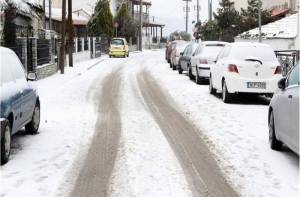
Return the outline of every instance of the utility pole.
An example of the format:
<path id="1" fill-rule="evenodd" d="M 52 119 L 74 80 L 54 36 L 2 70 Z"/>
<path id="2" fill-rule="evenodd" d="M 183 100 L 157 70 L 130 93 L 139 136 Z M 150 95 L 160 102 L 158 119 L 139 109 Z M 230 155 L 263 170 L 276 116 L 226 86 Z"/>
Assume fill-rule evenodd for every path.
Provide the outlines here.
<path id="1" fill-rule="evenodd" d="M 43 28 L 46 29 L 46 0 L 43 0 Z"/>
<path id="2" fill-rule="evenodd" d="M 212 21 L 212 0 L 208 0 L 208 12 L 209 16 L 208 17 L 209 21 Z"/>
<path id="3" fill-rule="evenodd" d="M 51 32 L 52 28 L 52 0 L 49 0 L 49 29 Z"/>
<path id="4" fill-rule="evenodd" d="M 72 12 L 72 0 L 68 0 L 68 50 L 69 62 L 69 66 L 72 67 L 73 67 L 73 50 L 74 44 L 74 40 L 73 36 L 74 37 L 73 33 L 74 33 L 73 27 Z"/>
<path id="5" fill-rule="evenodd" d="M 261 44 L 262 40 L 262 29 L 261 28 L 262 24 L 260 23 L 262 23 L 261 18 L 262 1 L 260 0 L 259 0 L 258 5 L 258 19 L 259 33 L 259 41 Z"/>
<path id="6" fill-rule="evenodd" d="M 61 41 L 60 52 L 59 65 L 61 73 L 62 74 L 64 74 L 65 58 L 65 33 L 66 35 L 65 29 L 66 23 L 65 19 L 66 15 L 66 0 L 62 0 L 62 15 L 61 32 Z"/>
<path id="7" fill-rule="evenodd" d="M 184 10 L 186 15 L 185 17 L 186 21 L 186 32 L 188 32 L 188 28 L 189 16 L 189 10 L 190 12 L 189 7 L 189 2 L 192 0 L 184 0 L 182 1 L 186 2 L 186 6 Z"/>
<path id="8" fill-rule="evenodd" d="M 199 0 L 197 0 L 197 23 L 199 23 L 200 19 L 200 9 Z"/>
<path id="9" fill-rule="evenodd" d="M 139 50 L 142 51 L 142 44 L 143 46 L 142 41 L 142 33 L 143 27 L 142 14 L 143 0 L 140 0 L 140 4 L 139 9 L 140 13 L 139 11 L 139 27 L 140 25 L 139 30 Z"/>

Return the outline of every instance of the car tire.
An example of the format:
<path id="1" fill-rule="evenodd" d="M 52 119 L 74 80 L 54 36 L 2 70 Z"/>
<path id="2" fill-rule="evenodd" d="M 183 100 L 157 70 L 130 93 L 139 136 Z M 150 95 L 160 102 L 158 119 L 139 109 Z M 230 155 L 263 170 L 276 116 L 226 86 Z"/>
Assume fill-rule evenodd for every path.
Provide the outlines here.
<path id="1" fill-rule="evenodd" d="M 192 73 L 192 70 L 190 65 L 188 65 L 188 75 L 190 79 L 190 80 L 194 80 L 195 78 Z"/>
<path id="2" fill-rule="evenodd" d="M 281 142 L 278 140 L 277 140 L 276 136 L 274 120 L 274 116 L 273 111 L 270 112 L 269 121 L 269 138 L 270 148 L 274 150 L 281 150 L 282 148 L 282 142 Z"/>
<path id="3" fill-rule="evenodd" d="M 181 74 L 183 73 L 183 71 L 180 64 L 178 66 L 178 73 Z"/>
<path id="4" fill-rule="evenodd" d="M 198 73 L 198 69 L 196 66 L 196 78 L 195 76 L 196 79 L 195 80 L 196 84 L 200 85 L 201 83 L 202 85 L 202 80 Z"/>
<path id="5" fill-rule="evenodd" d="M 216 89 L 213 87 L 212 80 L 211 76 L 210 75 L 209 82 L 209 93 L 213 95 L 217 94 L 216 93 Z"/>
<path id="6" fill-rule="evenodd" d="M 6 121 L 3 132 L 1 130 L 1 165 L 2 165 L 6 164 L 9 160 L 11 149 L 11 126 L 9 122 L 7 121 Z"/>
<path id="7" fill-rule="evenodd" d="M 222 87 L 222 99 L 224 103 L 231 103 L 232 99 L 232 94 L 229 93 L 227 87 L 225 80 L 224 81 Z"/>
<path id="8" fill-rule="evenodd" d="M 127 54 L 127 57 L 129 57 L 129 51 Z"/>
<path id="9" fill-rule="evenodd" d="M 172 67 L 172 63 L 170 61 L 169 65 L 171 69 Z"/>
<path id="10" fill-rule="evenodd" d="M 40 103 L 37 101 L 35 106 L 31 121 L 25 126 L 25 129 L 26 133 L 31 134 L 37 134 L 38 132 L 39 127 L 40 123 Z"/>
<path id="11" fill-rule="evenodd" d="M 172 69 L 175 70 L 176 70 L 176 67 L 173 63 L 172 65 Z"/>

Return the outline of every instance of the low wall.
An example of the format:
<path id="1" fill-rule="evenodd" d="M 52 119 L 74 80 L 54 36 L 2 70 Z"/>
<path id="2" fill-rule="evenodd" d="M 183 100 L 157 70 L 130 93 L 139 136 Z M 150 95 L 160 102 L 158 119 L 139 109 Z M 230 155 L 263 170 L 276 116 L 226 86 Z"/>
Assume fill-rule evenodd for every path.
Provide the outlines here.
<path id="1" fill-rule="evenodd" d="M 48 77 L 55 74 L 56 72 L 57 74 L 58 68 L 56 63 L 52 63 L 54 64 L 47 64 L 40 66 L 39 65 L 36 69 L 36 72 L 38 80 Z"/>

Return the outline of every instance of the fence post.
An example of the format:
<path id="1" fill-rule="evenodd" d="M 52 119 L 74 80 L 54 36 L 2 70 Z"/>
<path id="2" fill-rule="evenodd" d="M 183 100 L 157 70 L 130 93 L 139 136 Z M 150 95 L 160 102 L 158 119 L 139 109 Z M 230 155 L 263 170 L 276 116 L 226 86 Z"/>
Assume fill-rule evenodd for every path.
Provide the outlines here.
<path id="1" fill-rule="evenodd" d="M 95 55 L 96 51 L 96 39 L 97 38 L 93 37 L 93 58 L 97 57 L 96 56 L 96 53 Z"/>
<path id="2" fill-rule="evenodd" d="M 37 62 L 37 38 L 31 38 L 32 40 L 32 63 L 33 71 L 36 72 Z"/>
<path id="3" fill-rule="evenodd" d="M 75 40 L 75 53 L 78 53 L 78 37 L 74 38 Z"/>
<path id="4" fill-rule="evenodd" d="M 84 38 L 81 38 L 81 48 L 82 50 L 80 51 L 84 52 Z"/>
<path id="5" fill-rule="evenodd" d="M 24 62 L 22 62 L 25 69 L 26 73 L 28 73 L 27 56 L 27 42 L 26 38 L 22 38 L 24 39 L 21 39 L 22 53 L 22 61 Z"/>

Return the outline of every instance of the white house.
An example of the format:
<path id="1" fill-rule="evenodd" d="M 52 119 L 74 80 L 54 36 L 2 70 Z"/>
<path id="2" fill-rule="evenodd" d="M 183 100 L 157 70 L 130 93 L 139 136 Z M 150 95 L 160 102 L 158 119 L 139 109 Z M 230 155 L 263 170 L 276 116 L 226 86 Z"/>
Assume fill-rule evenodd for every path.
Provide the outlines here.
<path id="1" fill-rule="evenodd" d="M 274 49 L 275 50 L 300 50 L 299 43 L 299 14 L 294 14 L 280 20 L 270 23 L 266 25 L 262 26 L 262 35 L 263 41 L 261 42 L 271 45 Z M 257 28 L 250 30 L 239 35 L 235 38 L 235 41 L 258 42 L 259 36 L 259 30 L 260 29 Z"/>

